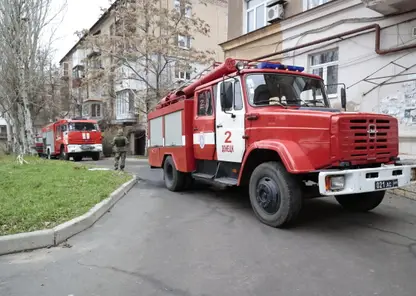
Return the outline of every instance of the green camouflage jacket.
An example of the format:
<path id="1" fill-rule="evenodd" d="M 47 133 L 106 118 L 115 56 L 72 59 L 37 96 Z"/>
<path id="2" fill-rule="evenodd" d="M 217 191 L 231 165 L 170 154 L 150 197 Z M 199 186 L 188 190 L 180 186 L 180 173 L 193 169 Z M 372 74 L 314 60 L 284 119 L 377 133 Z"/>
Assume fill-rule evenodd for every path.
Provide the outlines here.
<path id="1" fill-rule="evenodd" d="M 129 143 L 128 139 L 124 136 L 119 134 L 118 135 L 114 137 L 111 143 L 111 144 L 113 148 L 114 152 L 127 152 Z"/>

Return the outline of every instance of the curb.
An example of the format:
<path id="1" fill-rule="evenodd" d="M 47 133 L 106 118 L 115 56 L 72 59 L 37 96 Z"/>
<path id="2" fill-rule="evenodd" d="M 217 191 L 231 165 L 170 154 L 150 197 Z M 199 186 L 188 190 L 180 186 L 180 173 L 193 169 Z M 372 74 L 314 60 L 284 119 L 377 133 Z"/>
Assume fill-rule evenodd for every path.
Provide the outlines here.
<path id="1" fill-rule="evenodd" d="M 85 214 L 63 223 L 51 229 L 42 230 L 31 232 L 2 236 L 0 236 L 0 255 L 2 255 L 31 250 L 48 247 L 57 246 L 71 237 L 89 228 L 97 221 L 123 197 L 125 196 L 138 181 L 137 175 L 133 175 L 133 179 L 125 183 L 113 192 L 112 192 L 108 198 L 97 204 Z"/>
<path id="2" fill-rule="evenodd" d="M 396 189 L 390 190 L 391 193 L 397 196 L 403 197 L 407 198 L 411 200 L 415 200 L 416 202 L 416 192 L 412 191 L 411 191 L 404 189 L 398 188 L 400 189 Z"/>

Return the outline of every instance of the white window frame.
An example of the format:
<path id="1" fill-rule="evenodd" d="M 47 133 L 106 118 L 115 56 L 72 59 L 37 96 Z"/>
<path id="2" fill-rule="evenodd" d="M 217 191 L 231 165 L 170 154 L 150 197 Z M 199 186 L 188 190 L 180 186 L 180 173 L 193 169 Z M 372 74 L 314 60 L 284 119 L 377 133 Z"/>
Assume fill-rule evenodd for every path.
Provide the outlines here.
<path id="1" fill-rule="evenodd" d="M 185 11 L 184 16 L 188 18 L 190 18 L 192 15 L 192 6 L 190 4 L 186 3 L 185 6 Z M 174 6 L 175 10 L 176 10 L 180 13 L 181 13 L 180 8 L 181 10 L 181 0 L 174 0 Z"/>
<path id="2" fill-rule="evenodd" d="M 102 117 L 102 105 L 99 103 L 91 103 L 91 107 L 90 105 L 91 111 L 91 117 L 97 118 Z M 94 114 L 93 110 L 95 106 L 95 116 L 92 114 Z"/>
<path id="3" fill-rule="evenodd" d="M 178 34 L 178 47 L 183 49 L 187 49 L 187 50 L 191 48 L 192 44 L 191 46 L 191 36 L 185 36 Z M 180 43 L 180 39 L 183 38 L 185 43 L 185 46 L 182 46 Z"/>
<path id="4" fill-rule="evenodd" d="M 306 11 L 314 8 L 329 2 L 332 0 L 317 0 L 319 1 L 318 5 L 313 6 L 311 2 L 311 0 L 303 0 L 303 10 Z"/>
<path id="5" fill-rule="evenodd" d="M 130 96 L 131 90 L 129 89 L 124 89 L 126 90 L 119 91 L 116 96 L 116 116 L 125 116 L 134 113 L 134 97 L 133 95 L 133 102 L 131 105 L 130 102 Z M 132 106 L 133 110 L 129 110 Z"/>
<path id="6" fill-rule="evenodd" d="M 313 73 L 313 70 L 318 69 L 323 69 L 322 77 L 325 85 L 327 85 L 327 79 L 328 67 L 336 65 L 338 65 L 338 79 L 339 77 L 339 48 L 334 48 L 327 50 L 318 52 L 311 54 L 308 56 L 309 62 L 310 73 Z M 338 52 L 338 60 L 329 62 L 322 64 L 312 65 L 312 57 L 318 55 L 328 52 L 332 52 L 330 51 L 334 51 Z M 327 94 L 328 99 L 333 99 L 338 98 L 338 86 L 337 88 L 337 92 L 334 94 Z"/>
<path id="7" fill-rule="evenodd" d="M 249 9 L 248 8 L 248 2 L 252 0 L 244 0 L 244 5 L 245 5 L 243 10 L 244 16 L 244 28 L 243 32 L 246 34 L 249 33 L 248 28 L 248 13 L 251 11 L 253 11 L 254 15 L 254 21 L 253 19 L 254 25 L 254 30 L 249 32 L 252 32 L 259 29 L 264 27 L 267 26 L 267 6 L 266 8 L 267 3 L 271 0 L 265 0 L 261 3 Z M 264 5 L 264 24 L 262 27 L 258 28 L 256 28 L 256 9 L 262 5 Z"/>
<path id="8" fill-rule="evenodd" d="M 189 71 L 183 70 L 179 70 L 176 64 L 181 62 L 176 62 L 174 68 L 174 76 L 176 80 L 190 80 L 192 77 L 192 72 L 190 69 Z M 185 76 L 188 74 L 189 74 L 189 79 Z M 191 70 L 191 67 L 190 68 Z"/>

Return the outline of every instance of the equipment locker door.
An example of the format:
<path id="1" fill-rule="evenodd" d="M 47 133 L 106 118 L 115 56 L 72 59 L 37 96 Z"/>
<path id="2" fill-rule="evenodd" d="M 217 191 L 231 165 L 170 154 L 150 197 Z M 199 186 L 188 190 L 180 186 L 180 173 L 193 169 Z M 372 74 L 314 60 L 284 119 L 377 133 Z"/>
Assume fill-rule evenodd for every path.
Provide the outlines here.
<path id="1" fill-rule="evenodd" d="M 196 97 L 196 102 L 194 104 L 194 118 L 193 133 L 194 155 L 196 159 L 203 160 L 213 160 L 215 153 L 215 118 L 214 113 L 213 94 L 211 88 L 198 91 L 195 95 Z"/>
<path id="2" fill-rule="evenodd" d="M 245 109 L 243 101 L 241 82 L 239 77 L 232 79 L 228 79 L 218 84 L 216 106 L 216 139 L 217 155 L 218 161 L 241 163 L 245 149 L 245 139 L 243 138 L 245 130 Z M 225 91 L 232 92 L 234 96 L 233 101 L 233 105 L 231 109 L 223 111 L 221 107 L 221 93 L 223 88 L 221 84 L 225 83 Z"/>

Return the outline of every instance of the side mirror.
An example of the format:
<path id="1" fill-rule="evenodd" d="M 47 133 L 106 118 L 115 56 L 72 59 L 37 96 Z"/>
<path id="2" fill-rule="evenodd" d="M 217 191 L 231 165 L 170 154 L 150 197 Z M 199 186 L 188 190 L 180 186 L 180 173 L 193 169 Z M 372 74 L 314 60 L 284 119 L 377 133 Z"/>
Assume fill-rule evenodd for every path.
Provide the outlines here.
<path id="1" fill-rule="evenodd" d="M 345 88 L 341 88 L 341 106 L 346 112 L 347 105 L 346 92 Z"/>
<path id="2" fill-rule="evenodd" d="M 221 102 L 221 107 L 223 111 L 227 110 L 232 108 L 233 100 L 233 86 L 231 82 L 226 82 L 222 84 L 221 94 L 220 98 Z"/>

